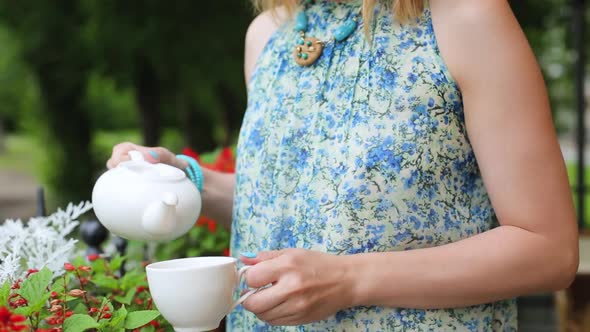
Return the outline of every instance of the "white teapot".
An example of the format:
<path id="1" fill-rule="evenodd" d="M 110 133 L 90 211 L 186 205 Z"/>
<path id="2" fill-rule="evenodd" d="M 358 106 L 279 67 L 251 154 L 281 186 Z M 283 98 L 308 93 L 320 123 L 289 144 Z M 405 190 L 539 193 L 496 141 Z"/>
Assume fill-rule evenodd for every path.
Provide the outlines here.
<path id="1" fill-rule="evenodd" d="M 92 201 L 95 213 L 99 221 L 112 233 L 126 239 L 149 241 L 168 241 L 179 237 L 189 231 L 199 216 L 201 208 L 201 196 L 195 185 L 190 181 L 182 170 L 165 164 L 152 164 L 145 161 L 141 153 L 137 151 L 128 152 L 132 160 L 121 163 L 116 167 L 106 172 L 97 180 L 92 193 Z"/>

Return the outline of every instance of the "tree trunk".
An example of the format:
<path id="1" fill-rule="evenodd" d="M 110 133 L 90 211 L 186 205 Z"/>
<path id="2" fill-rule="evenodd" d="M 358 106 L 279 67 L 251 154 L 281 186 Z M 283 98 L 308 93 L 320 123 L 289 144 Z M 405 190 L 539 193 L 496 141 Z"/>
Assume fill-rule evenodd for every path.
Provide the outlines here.
<path id="1" fill-rule="evenodd" d="M 223 106 L 222 114 L 221 118 L 225 133 L 224 142 L 222 143 L 226 146 L 233 143 L 235 135 L 239 132 L 246 106 L 244 102 L 239 98 L 231 88 L 222 83 L 217 86 L 217 93 L 219 96 Z"/>
<path id="2" fill-rule="evenodd" d="M 5 139 L 4 126 L 3 120 L 0 116 L 0 154 L 4 152 L 6 147 L 5 143 Z"/>
<path id="3" fill-rule="evenodd" d="M 161 102 L 160 90 L 158 77 L 154 67 L 145 56 L 139 56 L 136 62 L 137 66 L 134 79 L 135 91 L 135 95 L 139 110 L 142 134 L 143 138 L 143 144 L 147 146 L 155 146 L 159 145 L 162 130 L 160 110 Z"/>
<path id="4" fill-rule="evenodd" d="M 52 63 L 52 66 L 41 65 L 36 67 L 40 89 L 45 106 L 44 115 L 51 134 L 51 142 L 47 146 L 52 161 L 48 166 L 50 170 L 48 179 L 51 187 L 59 196 L 60 203 L 70 201 L 76 202 L 90 197 L 93 184 L 94 164 L 90 150 L 90 145 L 92 136 L 90 119 L 83 99 L 86 89 L 86 76 L 84 69 L 65 62 Z M 67 77 L 67 82 L 62 81 Z"/>
<path id="5" fill-rule="evenodd" d="M 218 146 L 214 136 L 214 128 L 215 121 L 212 112 L 204 112 L 193 102 L 187 102 L 181 116 L 182 116 L 181 121 L 183 129 L 183 133 L 188 146 L 200 153 L 210 152 Z"/>

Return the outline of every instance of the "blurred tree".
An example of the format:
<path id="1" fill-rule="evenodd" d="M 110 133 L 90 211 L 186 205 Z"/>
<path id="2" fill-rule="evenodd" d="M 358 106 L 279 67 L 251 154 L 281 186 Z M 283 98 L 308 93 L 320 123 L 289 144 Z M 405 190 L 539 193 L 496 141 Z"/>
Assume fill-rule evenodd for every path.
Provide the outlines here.
<path id="1" fill-rule="evenodd" d="M 42 102 L 41 110 L 36 111 L 37 130 L 46 127 L 44 139 L 50 155 L 49 183 L 67 199 L 88 197 L 94 171 L 104 164 L 104 160 L 94 161 L 89 151 L 94 131 L 129 129 L 138 125 L 142 128 L 143 144 L 159 145 L 164 127 L 175 127 L 182 130 L 185 141 L 197 151 L 209 151 L 221 144 L 226 145 L 234 143 L 246 105 L 246 95 L 242 68 L 244 34 L 253 15 L 248 0 L 193 1 L 189 0 L 164 1 L 160 0 L 64 0 L 57 2 L 0 0 L 0 19 L 10 31 L 10 35 L 0 32 L 0 121 L 14 123 L 35 87 Z M 574 57 L 569 38 L 569 2 L 565 0 L 523 0 L 511 2 L 516 15 L 524 29 L 538 58 L 547 81 L 554 112 L 567 114 L 572 107 L 572 65 Z"/>
<path id="2" fill-rule="evenodd" d="M 245 90 L 242 83 L 243 38 L 252 14 L 247 1 L 223 0 L 198 2 L 189 0 L 168 2 L 157 0 L 87 0 L 85 5 L 90 17 L 85 33 L 92 42 L 98 66 L 103 73 L 114 77 L 119 86 L 133 86 L 136 103 L 140 112 L 144 145 L 158 145 L 161 134 L 161 125 L 169 121 L 180 126 L 189 145 L 201 151 L 208 151 L 220 144 L 228 144 L 238 128 L 245 106 Z"/>
<path id="3" fill-rule="evenodd" d="M 573 47 L 571 19 L 571 0 L 522 0 L 518 1 L 511 1 L 511 5 L 519 22 L 522 26 L 542 69 L 547 86 L 557 130 L 561 132 L 567 131 L 573 127 L 573 123 L 567 119 L 573 119 L 574 99 L 573 86 L 575 51 Z"/>
<path id="4" fill-rule="evenodd" d="M 211 150 L 220 144 L 229 144 L 235 136 L 245 107 L 245 93 L 242 74 L 243 38 L 252 14 L 247 1 L 226 0 L 198 2 L 188 0 L 168 2 L 159 0 L 131 1 L 65 0 L 57 3 L 49 2 L 0 0 L 0 19 L 20 43 L 20 54 L 28 70 L 33 73 L 42 103 L 40 109 L 33 111 L 37 126 L 32 126 L 45 144 L 48 154 L 45 178 L 50 186 L 59 192 L 61 199 L 76 199 L 89 196 L 94 172 L 104 161 L 93 161 L 90 152 L 94 129 L 116 127 L 115 118 L 131 126 L 136 124 L 135 119 L 117 114 L 117 110 L 138 109 L 144 144 L 155 145 L 159 143 L 163 125 L 180 126 L 189 145 L 200 151 Z M 22 87 L 10 92 L 3 83 L 3 92 L 12 97 L 22 94 Z M 133 103 L 125 96 L 130 89 Z M 17 105 L 10 100 L 0 105 Z M 8 61 L 8 67 L 13 68 L 14 61 Z M 107 110 L 99 109 L 106 104 Z M 103 118 L 110 115 L 117 115 L 107 119 Z M 12 110 L 8 114 L 19 113 Z"/>
<path id="5" fill-rule="evenodd" d="M 86 82 L 90 66 L 87 44 L 82 38 L 80 31 L 87 18 L 76 0 L 63 0 L 58 3 L 43 1 L 20 1 L 0 0 L 0 17 L 19 39 L 23 58 L 36 76 L 42 101 L 42 111 L 39 115 L 49 128 L 45 147 L 49 150 L 52 167 L 48 169 L 47 179 L 52 188 L 59 188 L 60 198 L 67 200 L 76 200 L 90 196 L 92 173 L 92 163 L 89 147 L 91 139 L 91 133 L 87 107 L 85 103 Z"/>
<path id="6" fill-rule="evenodd" d="M 21 93 L 25 88 L 26 83 L 28 82 L 25 68 L 19 60 L 17 41 L 4 26 L 0 26 L 0 44 L 2 47 L 0 50 L 0 88 L 0 118 L 0 154 L 4 149 L 5 140 L 4 136 L 5 130 L 11 131 L 15 129 L 19 118 L 19 114 L 22 109 L 22 103 L 20 97 Z"/>

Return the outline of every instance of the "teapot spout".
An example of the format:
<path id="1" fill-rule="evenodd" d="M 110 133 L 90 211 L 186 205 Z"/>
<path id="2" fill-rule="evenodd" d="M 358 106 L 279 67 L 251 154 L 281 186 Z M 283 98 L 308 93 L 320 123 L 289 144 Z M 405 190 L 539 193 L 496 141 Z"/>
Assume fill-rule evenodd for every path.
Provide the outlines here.
<path id="1" fill-rule="evenodd" d="M 173 193 L 167 192 L 162 195 L 161 200 L 151 203 L 146 209 L 142 217 L 142 226 L 147 232 L 153 235 L 168 235 L 175 229 L 176 209 L 178 202 L 178 197 Z"/>

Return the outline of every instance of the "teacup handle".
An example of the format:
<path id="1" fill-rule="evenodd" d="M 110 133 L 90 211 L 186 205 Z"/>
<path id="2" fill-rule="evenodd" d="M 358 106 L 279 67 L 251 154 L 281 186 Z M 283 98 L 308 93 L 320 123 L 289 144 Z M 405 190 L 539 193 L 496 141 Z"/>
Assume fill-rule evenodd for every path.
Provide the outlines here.
<path id="1" fill-rule="evenodd" d="M 242 303 L 249 297 L 253 294 L 257 292 L 260 288 L 255 288 L 257 289 L 251 289 L 246 293 L 242 295 L 239 299 L 234 302 L 230 310 L 230 312 L 234 310 L 236 307 Z M 249 265 L 247 266 L 243 266 L 243 267 L 239 269 L 238 276 L 238 283 L 241 283 L 243 277 L 245 272 L 250 268 L 253 266 Z"/>

